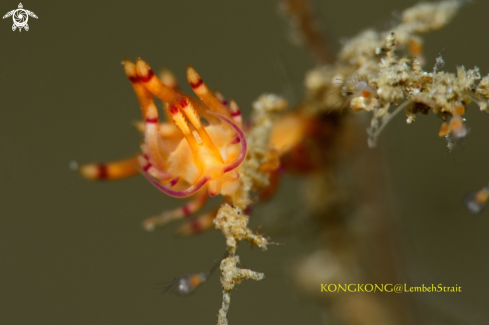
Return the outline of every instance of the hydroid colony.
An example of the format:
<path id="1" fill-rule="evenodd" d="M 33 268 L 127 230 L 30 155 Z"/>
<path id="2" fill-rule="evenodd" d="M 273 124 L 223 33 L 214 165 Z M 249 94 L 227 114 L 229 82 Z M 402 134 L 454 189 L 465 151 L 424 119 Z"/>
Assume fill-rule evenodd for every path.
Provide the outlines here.
<path id="1" fill-rule="evenodd" d="M 344 243 L 347 236 L 352 237 L 351 220 L 363 216 L 341 208 L 346 202 L 337 194 L 346 188 L 335 174 L 340 162 L 339 144 L 351 141 L 352 115 L 359 111 L 371 112 L 372 118 L 367 131 L 369 136 L 368 145 L 374 147 L 382 130 L 397 113 L 405 111 L 407 124 L 414 122 L 418 113 L 427 114 L 431 109 L 441 120 L 438 135 L 446 138 L 449 150 L 468 134 L 463 116 L 469 104 L 475 101 L 482 111 L 488 111 L 489 76 L 482 78 L 478 68 L 468 69 L 459 66 L 455 75 L 441 71 L 444 60 L 440 57 L 432 71 L 423 71 L 422 42 L 419 34 L 439 29 L 447 24 L 464 2 L 452 0 L 435 3 L 422 3 L 404 11 L 398 25 L 384 32 L 366 30 L 344 44 L 335 62 L 331 61 L 324 39 L 314 25 L 307 1 L 282 0 L 282 7 L 299 36 L 318 62 L 318 67 L 306 74 L 306 95 L 301 105 L 286 111 L 287 101 L 276 95 L 263 95 L 254 103 L 251 121 L 243 122 L 238 104 L 232 100 L 228 102 L 222 94 L 209 88 L 194 68 L 187 67 L 187 79 L 197 98 L 182 93 L 172 73 L 164 70 L 158 78 L 145 61 L 139 59 L 134 63 L 126 59 L 123 63 L 125 72 L 139 100 L 143 121 L 136 126 L 144 135 L 140 155 L 116 162 L 83 165 L 80 169 L 81 175 L 94 180 L 115 180 L 140 173 L 159 190 L 170 196 L 189 199 L 180 208 L 146 220 L 143 227 L 150 231 L 177 219 L 186 219 L 178 230 L 181 235 L 189 236 L 214 228 L 222 232 L 226 240 L 227 253 L 220 263 L 223 303 L 218 315 L 218 324 L 226 324 L 232 288 L 246 279 L 261 280 L 265 274 L 239 267 L 238 241 L 248 241 L 264 250 L 271 244 L 270 239 L 247 227 L 249 207 L 258 201 L 271 197 L 277 187 L 281 172 L 315 173 L 317 184 L 310 187 L 316 192 L 308 197 L 310 208 L 325 215 L 319 225 L 328 233 L 334 223 L 335 241 L 304 262 L 297 272 L 298 280 L 304 288 L 318 287 L 313 274 L 318 265 L 337 271 L 331 273 L 330 281 L 359 281 L 368 275 L 359 265 L 356 248 Z M 375 296 L 331 298 L 333 319 L 344 324 L 402 324 L 400 307 L 393 312 Z M 191 289 L 181 293 L 192 292 L 207 279 L 208 274 L 201 274 L 177 278 Z M 487 200 L 485 187 L 482 193 L 468 197 L 465 202 L 471 211 L 478 212 Z M 205 204 L 208 196 L 223 196 L 222 205 L 207 213 L 195 216 Z M 369 316 L 361 319 L 335 311 L 354 308 L 361 305 L 370 308 Z M 154 101 L 154 96 L 164 102 L 164 118 L 160 117 Z M 177 285 L 172 291 L 180 292 Z"/>

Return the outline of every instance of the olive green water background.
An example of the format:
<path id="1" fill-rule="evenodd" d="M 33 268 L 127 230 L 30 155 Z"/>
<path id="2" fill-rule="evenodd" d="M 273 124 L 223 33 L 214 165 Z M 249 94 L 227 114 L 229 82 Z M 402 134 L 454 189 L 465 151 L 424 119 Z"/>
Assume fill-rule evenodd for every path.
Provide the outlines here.
<path id="1" fill-rule="evenodd" d="M 289 43 L 288 26 L 278 13 L 276 2 L 269 0 L 229 1 L 144 1 L 26 1 L 23 8 L 33 11 L 40 19 L 29 18 L 30 31 L 12 32 L 12 18 L 0 21 L 0 324 L 64 324 L 214 324 L 222 300 L 221 289 L 216 275 L 194 295 L 182 298 L 160 293 L 156 284 L 186 273 L 205 271 L 224 251 L 224 237 L 216 231 L 188 239 L 175 238 L 173 225 L 161 231 L 146 233 L 141 226 L 142 219 L 183 203 L 162 195 L 141 177 L 112 183 L 91 183 L 69 170 L 69 162 L 112 161 L 137 153 L 141 137 L 130 124 L 139 118 L 138 103 L 120 64 L 123 57 L 142 57 L 157 70 L 165 66 L 174 71 L 186 92 L 190 92 L 185 76 L 186 65 L 191 63 L 210 86 L 235 99 L 248 116 L 252 101 L 265 91 L 281 94 L 296 102 L 301 98 L 304 73 L 314 66 L 306 51 Z M 467 115 L 471 131 L 464 148 L 453 155 L 446 155 L 444 140 L 437 137 L 440 121 L 432 115 L 419 117 L 413 125 L 407 126 L 400 115 L 388 127 L 377 150 L 384 154 L 392 184 L 392 199 L 396 199 L 398 231 L 395 236 L 405 248 L 409 266 L 406 281 L 414 285 L 437 283 L 462 286 L 464 292 L 449 295 L 420 293 L 415 308 L 421 324 L 436 324 L 436 319 L 445 324 L 483 324 L 488 322 L 489 210 L 475 217 L 467 213 L 461 203 L 463 194 L 481 187 L 489 181 L 488 162 L 489 116 L 472 106 Z M 242 244 L 239 252 L 246 267 L 267 273 L 263 282 L 246 281 L 233 292 L 229 317 L 231 324 L 321 324 L 321 308 L 296 293 L 288 275 L 295 257 L 311 251 L 316 239 L 285 237 L 278 238 L 287 245 L 272 247 L 265 253 Z M 489 39 L 487 29 L 488 1 L 476 1 L 462 10 L 446 29 L 425 36 L 427 67 L 432 66 L 439 52 L 444 51 L 446 70 L 455 71 L 456 65 L 479 66 L 484 76 L 489 72 Z M 366 27 L 386 29 L 412 1 L 346 0 L 340 1 L 315 1 L 315 8 L 337 51 L 340 38 L 353 36 Z M 264 211 L 296 211 L 294 201 L 300 188 L 296 179 L 291 179 Z M 16 1 L 1 0 L 0 7 L 1 16 L 19 5 Z M 258 209 L 252 220 L 253 228 L 261 223 Z"/>

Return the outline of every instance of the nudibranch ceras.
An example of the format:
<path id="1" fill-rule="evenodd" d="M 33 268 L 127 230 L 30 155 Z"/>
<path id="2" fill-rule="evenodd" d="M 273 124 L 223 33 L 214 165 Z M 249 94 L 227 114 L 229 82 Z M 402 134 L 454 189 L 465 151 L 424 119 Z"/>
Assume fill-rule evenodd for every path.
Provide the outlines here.
<path id="1" fill-rule="evenodd" d="M 243 161 L 247 152 L 247 143 L 242 127 L 241 111 L 233 100 L 228 104 L 220 94 L 210 91 L 197 72 L 189 65 L 187 69 L 188 82 L 199 99 L 187 95 L 181 92 L 175 82 L 163 81 L 158 78 L 147 63 L 138 58 L 135 64 L 127 59 L 123 61 L 124 70 L 133 87 L 138 99 L 143 119 L 140 129 L 144 134 L 144 140 L 141 145 L 142 153 L 138 157 L 105 164 L 88 164 L 80 168 L 81 175 L 91 179 L 117 179 L 134 175 L 138 170 L 159 190 L 171 196 L 183 198 L 193 195 L 203 187 L 207 187 L 210 197 L 218 194 L 231 195 L 240 186 L 239 174 L 236 170 Z M 157 97 L 163 101 L 168 121 L 161 121 L 153 96 Z M 201 117 L 208 121 L 204 126 Z"/>
<path id="2" fill-rule="evenodd" d="M 234 101 L 227 107 L 220 97 L 209 89 L 197 72 L 189 65 L 187 69 L 188 82 L 200 100 L 186 95 L 177 89 L 168 86 L 157 77 L 146 62 L 138 58 L 136 64 L 124 59 L 125 72 L 131 82 L 139 101 L 144 122 L 144 142 L 141 146 L 143 154 L 139 158 L 142 174 L 155 186 L 163 192 L 173 197 L 186 197 L 194 194 L 206 184 L 210 197 L 218 194 L 231 195 L 239 185 L 239 173 L 235 170 L 244 160 L 247 150 L 246 138 L 241 128 L 241 114 Z M 180 138 L 170 131 L 167 137 L 160 131 L 171 129 L 168 125 L 160 124 L 157 109 L 153 99 L 153 95 L 161 99 L 165 104 L 167 115 L 184 137 Z M 189 188 L 176 190 L 170 188 L 178 182 L 190 184 Z M 208 121 L 208 125 L 204 126 L 201 116 Z"/>

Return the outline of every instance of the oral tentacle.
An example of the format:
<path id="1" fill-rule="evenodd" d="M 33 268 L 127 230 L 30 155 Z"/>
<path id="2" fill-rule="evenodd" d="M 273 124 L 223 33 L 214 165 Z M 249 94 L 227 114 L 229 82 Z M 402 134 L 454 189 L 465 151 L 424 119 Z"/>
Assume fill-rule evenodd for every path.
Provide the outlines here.
<path id="1" fill-rule="evenodd" d="M 172 179 L 173 178 L 171 174 L 166 171 L 161 170 L 158 168 L 152 163 L 151 164 L 150 158 L 148 154 L 143 155 L 145 156 L 139 156 L 139 164 L 143 170 L 149 173 L 152 177 L 156 178 L 161 181 L 168 181 Z"/>
<path id="2" fill-rule="evenodd" d="M 184 190 L 180 191 L 175 191 L 168 188 L 155 179 L 151 177 L 148 173 L 140 168 L 138 168 L 139 172 L 153 185 L 158 189 L 164 193 L 170 196 L 180 198 L 184 198 L 190 196 L 194 194 L 206 184 L 210 179 L 209 177 L 203 176 L 198 179 L 195 183 L 188 188 Z"/>

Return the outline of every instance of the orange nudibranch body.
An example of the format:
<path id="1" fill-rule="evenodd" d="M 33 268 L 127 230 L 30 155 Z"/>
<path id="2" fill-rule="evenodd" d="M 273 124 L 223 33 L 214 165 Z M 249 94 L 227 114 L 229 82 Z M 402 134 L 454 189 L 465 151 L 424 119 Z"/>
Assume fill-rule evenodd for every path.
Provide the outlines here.
<path id="1" fill-rule="evenodd" d="M 187 78 L 193 90 L 200 100 L 186 95 L 171 85 L 167 85 L 156 76 L 146 62 L 139 58 L 135 64 L 127 59 L 123 62 L 126 75 L 130 80 L 138 98 L 144 122 L 144 141 L 141 147 L 143 153 L 139 157 L 140 171 L 151 183 L 163 192 L 173 197 L 186 197 L 195 193 L 201 188 L 207 185 L 210 196 L 219 194 L 230 195 L 239 187 L 239 175 L 236 169 L 246 157 L 247 147 L 245 136 L 241 128 L 241 114 L 235 103 L 228 107 L 221 97 L 210 90 L 192 67 L 187 67 Z M 166 117 L 172 121 L 160 122 L 153 95 L 159 98 L 165 103 Z M 206 126 L 201 121 L 201 117 L 209 121 Z"/>

